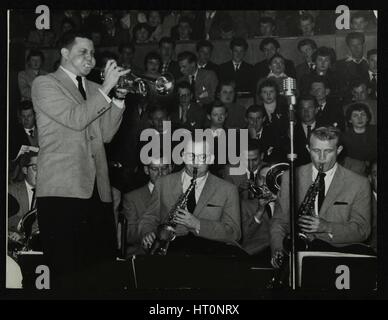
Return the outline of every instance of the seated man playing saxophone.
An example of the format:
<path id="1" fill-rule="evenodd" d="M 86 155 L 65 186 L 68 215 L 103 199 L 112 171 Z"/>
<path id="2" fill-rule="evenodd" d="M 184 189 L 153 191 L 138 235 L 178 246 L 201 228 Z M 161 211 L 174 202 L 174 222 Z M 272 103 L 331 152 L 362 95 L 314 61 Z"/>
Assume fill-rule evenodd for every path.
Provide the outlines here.
<path id="1" fill-rule="evenodd" d="M 196 141 L 190 140 L 186 145 L 183 151 L 183 159 L 185 166 L 182 171 L 161 177 L 156 181 L 149 205 L 139 223 L 139 232 L 142 239 L 142 245 L 147 250 L 151 249 L 153 243 L 157 237 L 157 229 L 160 224 L 167 221 L 174 227 L 177 240 L 183 236 L 192 241 L 185 245 L 189 247 L 201 238 L 235 244 L 240 238 L 240 221 L 239 200 L 237 187 L 209 173 L 209 166 L 215 157 L 210 153 L 208 144 L 204 141 Z M 207 250 L 203 245 L 202 250 Z"/>
<path id="2" fill-rule="evenodd" d="M 310 137 L 308 149 L 311 157 L 312 163 L 304 165 L 296 169 L 296 208 L 300 208 L 302 203 L 311 202 L 311 212 L 307 213 L 303 210 L 303 215 L 299 211 L 298 226 L 299 232 L 303 233 L 309 242 L 318 239 L 334 247 L 343 247 L 352 244 L 364 242 L 369 236 L 371 228 L 371 190 L 367 178 L 359 175 L 343 167 L 337 163 L 337 157 L 343 148 L 340 142 L 340 131 L 333 127 L 321 127 L 314 130 Z M 287 171 L 283 177 L 271 223 L 270 231 L 272 258 L 271 262 L 275 268 L 279 267 L 284 253 L 283 241 L 290 231 L 289 212 L 289 174 Z M 313 182 L 319 185 L 319 192 L 310 192 Z"/>

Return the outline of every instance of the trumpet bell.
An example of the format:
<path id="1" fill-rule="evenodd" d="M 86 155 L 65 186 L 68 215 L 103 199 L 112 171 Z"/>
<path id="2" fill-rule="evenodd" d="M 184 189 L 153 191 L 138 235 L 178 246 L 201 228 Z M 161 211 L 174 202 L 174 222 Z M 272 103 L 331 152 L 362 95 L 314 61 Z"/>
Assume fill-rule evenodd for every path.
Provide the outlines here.
<path id="1" fill-rule="evenodd" d="M 269 189 L 273 194 L 278 194 L 276 193 L 280 190 L 281 182 L 281 178 L 284 172 L 289 169 L 289 164 L 287 163 L 279 163 L 270 167 L 266 175 L 266 184 Z"/>

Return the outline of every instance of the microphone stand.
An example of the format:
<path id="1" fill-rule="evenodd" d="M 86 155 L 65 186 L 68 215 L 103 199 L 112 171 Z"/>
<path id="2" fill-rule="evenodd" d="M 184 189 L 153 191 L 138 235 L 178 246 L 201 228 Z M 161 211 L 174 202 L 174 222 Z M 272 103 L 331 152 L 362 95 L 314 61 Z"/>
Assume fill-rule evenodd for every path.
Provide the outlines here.
<path id="1" fill-rule="evenodd" d="M 297 220 L 295 207 L 296 205 L 295 194 L 296 196 L 295 188 L 296 184 L 295 175 L 295 161 L 297 157 L 296 153 L 294 151 L 294 137 L 295 115 L 295 111 L 294 106 L 296 103 L 296 98 L 293 91 L 295 90 L 295 84 L 293 85 L 288 85 L 288 87 L 285 94 L 287 98 L 289 106 L 289 122 L 290 144 L 290 152 L 287 156 L 290 162 L 289 173 L 289 196 L 290 218 L 290 235 L 291 239 L 290 256 L 290 285 L 292 290 L 296 290 L 297 283 L 298 283 L 296 245 L 296 226 Z M 294 79 L 291 80 L 295 81 Z"/>

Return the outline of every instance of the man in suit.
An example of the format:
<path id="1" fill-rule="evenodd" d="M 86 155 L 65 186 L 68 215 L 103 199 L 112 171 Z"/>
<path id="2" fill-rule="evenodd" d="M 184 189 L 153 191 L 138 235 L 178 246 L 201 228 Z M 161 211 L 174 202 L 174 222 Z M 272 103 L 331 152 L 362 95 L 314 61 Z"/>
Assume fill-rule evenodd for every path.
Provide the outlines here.
<path id="1" fill-rule="evenodd" d="M 377 98 L 377 81 L 378 77 L 377 64 L 377 49 L 372 49 L 367 52 L 368 66 L 369 64 L 368 75 L 369 75 L 368 82 L 368 94 L 370 99 L 372 99 L 376 100 Z"/>
<path id="2" fill-rule="evenodd" d="M 295 126 L 294 133 L 294 139 L 295 153 L 297 154 L 297 158 L 294 165 L 299 166 L 304 165 L 311 162 L 311 158 L 308 149 L 308 142 L 312 131 L 320 126 L 317 122 L 316 117 L 318 113 L 318 106 L 316 100 L 313 96 L 309 95 L 307 96 L 303 96 L 299 98 L 297 111 L 298 111 L 299 120 Z"/>
<path id="3" fill-rule="evenodd" d="M 140 245 L 141 240 L 138 233 L 138 225 L 141 218 L 145 212 L 151 200 L 151 195 L 155 186 L 156 181 L 162 176 L 170 174 L 172 170 L 171 164 L 167 164 L 167 160 L 161 157 L 160 159 L 152 158 L 149 165 L 144 166 L 144 172 L 149 178 L 149 182 L 140 188 L 127 193 L 123 195 L 121 215 L 122 214 L 126 217 L 128 226 L 127 233 L 127 253 L 128 255 L 140 253 L 144 253 Z"/>
<path id="4" fill-rule="evenodd" d="M 213 45 L 210 41 L 206 40 L 199 40 L 196 45 L 196 49 L 198 57 L 198 66 L 201 70 L 202 69 L 214 71 L 218 78 L 219 76 L 219 66 L 211 61 L 211 58 L 214 46 Z"/>
<path id="5" fill-rule="evenodd" d="M 146 249 L 151 247 L 156 238 L 156 229 L 160 223 L 167 221 L 170 210 L 175 204 L 180 195 L 186 191 L 192 181 L 194 168 L 197 168 L 197 176 L 194 187 L 188 197 L 187 208 L 179 209 L 172 221 L 177 224 L 175 230 L 178 238 L 185 236 L 189 239 L 194 239 L 192 243 L 194 247 L 197 237 L 229 243 L 235 243 L 240 239 L 241 231 L 238 192 L 236 187 L 230 183 L 216 177 L 207 171 L 214 158 L 209 149 L 209 144 L 204 141 L 197 141 L 189 140 L 184 148 L 183 158 L 185 165 L 182 171 L 163 177 L 157 180 L 147 209 L 139 223 L 139 231 L 142 238 L 142 245 Z M 202 251 L 207 250 L 203 247 Z"/>
<path id="6" fill-rule="evenodd" d="M 330 96 L 331 90 L 328 86 L 327 80 L 323 77 L 317 76 L 311 79 L 310 94 L 316 98 L 318 105 L 318 112 L 316 118 L 322 126 L 333 126 L 338 128 L 343 131 L 345 130 L 345 121 L 343 112 L 341 107 L 337 99 Z"/>
<path id="7" fill-rule="evenodd" d="M 233 80 L 236 84 L 236 92 L 252 92 L 253 88 L 252 82 L 254 74 L 252 65 L 244 61 L 243 60 L 245 56 L 248 49 L 248 45 L 247 41 L 243 38 L 233 38 L 230 43 L 230 48 L 232 56 L 232 60 L 226 62 L 220 65 L 219 72 L 220 80 L 224 81 L 229 80 Z"/>
<path id="8" fill-rule="evenodd" d="M 10 127 L 9 150 L 9 158 L 12 160 L 16 158 L 20 149 L 22 145 L 38 147 L 38 134 L 36 126 L 35 114 L 32 102 L 28 100 L 20 102 L 18 113 L 19 119 L 19 123 L 13 127 Z"/>
<path id="9" fill-rule="evenodd" d="M 178 107 L 170 113 L 170 118 L 172 122 L 178 127 L 185 128 L 189 130 L 202 129 L 205 127 L 206 119 L 206 113 L 204 108 L 197 103 L 193 101 L 193 95 L 192 88 L 189 82 L 183 81 L 177 84 Z"/>
<path id="10" fill-rule="evenodd" d="M 270 72 L 269 63 L 270 60 L 275 54 L 280 53 L 280 44 L 276 39 L 272 38 L 266 38 L 261 41 L 260 46 L 260 50 L 264 53 L 265 59 L 261 61 L 254 65 L 254 69 L 253 71 L 255 76 L 254 80 L 254 84 L 256 84 L 258 80 L 267 76 Z M 290 77 L 295 78 L 296 74 L 294 62 L 285 58 L 285 73 Z"/>
<path id="11" fill-rule="evenodd" d="M 104 71 L 104 81 L 101 86 L 85 79 L 95 65 L 94 46 L 88 35 L 69 31 L 63 38 L 61 49 L 61 63 L 56 72 L 35 79 L 32 86 L 32 99 L 36 114 L 40 146 L 38 159 L 37 194 L 38 217 L 43 250 L 51 270 L 53 287 L 58 289 L 93 286 L 93 280 L 86 275 L 98 276 L 91 270 L 101 268 L 103 264 L 115 260 L 115 235 L 114 218 L 111 208 L 111 191 L 104 145 L 112 139 L 120 124 L 124 107 L 125 89 L 115 89 L 115 96 L 111 99 L 108 95 L 116 85 L 120 77 L 126 74 L 131 70 L 124 70 L 113 60 L 108 61 Z"/>
<path id="12" fill-rule="evenodd" d="M 173 58 L 175 50 L 175 41 L 170 37 L 164 37 L 160 39 L 159 44 L 159 50 L 162 60 L 159 71 L 161 74 L 168 73 L 172 74 L 176 80 L 180 79 L 182 76 L 178 62 L 173 60 Z"/>
<path id="13" fill-rule="evenodd" d="M 361 176 L 346 169 L 337 163 L 337 157 L 343 148 L 339 141 L 340 131 L 333 127 L 322 127 L 314 130 L 310 136 L 309 147 L 312 163 L 299 167 L 296 172 L 297 189 L 296 207 L 299 208 L 311 184 L 318 179 L 320 191 L 315 199 L 314 211 L 309 215 L 300 216 L 298 220 L 299 230 L 307 235 L 308 240 L 318 239 L 337 247 L 365 241 L 369 236 L 371 228 L 370 224 L 371 218 L 371 192 L 369 183 L 366 177 Z M 271 239 L 272 261 L 274 267 L 279 267 L 278 260 L 284 255 L 283 240 L 290 230 L 289 213 L 289 175 L 287 171 L 283 176 L 281 186 L 275 206 L 275 211 L 271 223 Z M 318 168 L 323 164 L 323 172 L 318 176 Z"/>
<path id="14" fill-rule="evenodd" d="M 350 55 L 346 58 L 338 61 L 336 67 L 340 81 L 342 94 L 346 96 L 350 96 L 350 87 L 351 81 L 355 78 L 369 79 L 368 70 L 369 69 L 368 62 L 364 55 L 365 35 L 360 32 L 352 32 L 347 34 L 346 39 L 346 44 L 349 50 Z"/>
<path id="15" fill-rule="evenodd" d="M 201 105 L 208 104 L 215 100 L 215 94 L 218 83 L 218 80 L 216 75 L 213 71 L 201 69 L 198 68 L 197 59 L 196 55 L 188 51 L 183 51 L 178 56 L 178 61 L 181 73 L 184 75 L 178 82 L 186 81 L 190 83 L 192 90 L 194 94 L 193 100 Z"/>
<path id="16" fill-rule="evenodd" d="M 121 44 L 128 43 L 130 38 L 129 34 L 126 30 L 122 29 L 119 23 L 117 23 L 117 18 L 115 14 L 111 12 L 105 12 L 102 18 L 102 30 L 101 39 L 102 45 L 107 47 L 114 46 L 120 46 Z"/>
<path id="17" fill-rule="evenodd" d="M 317 49 L 317 45 L 315 41 L 311 39 L 303 39 L 298 42 L 297 47 L 299 52 L 303 55 L 304 61 L 296 66 L 296 78 L 298 83 L 304 75 L 308 74 L 315 70 L 316 66 L 314 61 L 313 61 L 312 57 L 314 53 Z"/>
<path id="18" fill-rule="evenodd" d="M 35 152 L 30 151 L 30 152 L 25 153 L 18 158 L 18 162 L 22 172 L 18 180 L 10 183 L 8 187 L 8 193 L 14 197 L 19 205 L 19 209 L 15 215 L 11 216 L 8 220 L 8 233 L 11 240 L 18 241 L 22 240 L 23 234 L 20 228 L 20 221 L 28 211 L 35 208 L 36 199 L 35 198 L 35 192 L 37 168 L 37 158 L 38 154 Z"/>
<path id="19" fill-rule="evenodd" d="M 371 202 L 372 206 L 372 210 L 371 227 L 372 227 L 370 236 L 368 240 L 368 242 L 375 252 L 377 252 L 377 197 L 377 160 L 375 160 L 371 163 L 370 167 L 370 171 L 368 177 L 369 180 L 371 184 L 372 192 L 372 197 Z"/>

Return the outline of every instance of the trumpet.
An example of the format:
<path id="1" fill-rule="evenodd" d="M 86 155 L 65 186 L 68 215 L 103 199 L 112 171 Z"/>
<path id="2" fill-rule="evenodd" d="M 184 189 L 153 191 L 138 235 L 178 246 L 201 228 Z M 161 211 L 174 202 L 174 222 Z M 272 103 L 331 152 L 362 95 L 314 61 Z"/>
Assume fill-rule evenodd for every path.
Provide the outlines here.
<path id="1" fill-rule="evenodd" d="M 175 82 L 174 77 L 170 73 L 166 73 L 156 78 L 148 77 L 144 75 L 138 75 L 132 72 L 127 73 L 127 74 L 120 77 L 117 84 L 115 88 L 123 89 L 129 92 L 141 95 L 144 97 L 148 95 L 151 91 L 157 95 L 162 96 L 167 96 L 171 94 L 174 90 Z M 100 70 L 100 77 L 103 82 L 105 78 L 105 69 Z"/>

